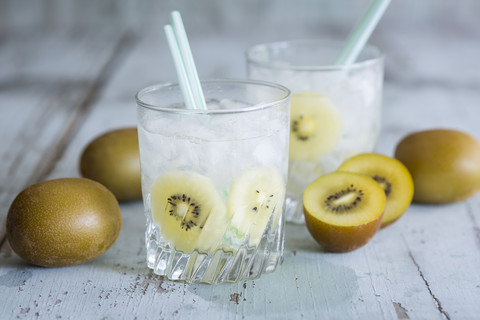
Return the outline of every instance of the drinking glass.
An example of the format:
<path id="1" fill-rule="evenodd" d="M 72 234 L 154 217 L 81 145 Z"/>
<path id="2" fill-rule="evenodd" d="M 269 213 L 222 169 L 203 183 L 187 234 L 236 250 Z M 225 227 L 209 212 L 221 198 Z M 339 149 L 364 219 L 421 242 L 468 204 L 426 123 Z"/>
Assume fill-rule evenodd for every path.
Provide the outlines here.
<path id="1" fill-rule="evenodd" d="M 156 274 L 175 280 L 198 283 L 236 282 L 245 279 L 257 278 L 264 273 L 272 272 L 282 260 L 284 244 L 285 198 L 288 167 L 289 114 L 290 91 L 283 86 L 266 82 L 250 80 L 216 79 L 201 81 L 208 108 L 207 110 L 189 109 L 185 107 L 179 85 L 170 83 L 155 85 L 140 90 L 136 95 L 143 199 L 147 221 L 146 238 L 147 265 Z"/>
<path id="2" fill-rule="evenodd" d="M 334 171 L 345 160 L 357 154 L 373 151 L 380 131 L 384 61 L 384 54 L 375 47 L 368 45 L 363 49 L 355 63 L 348 65 L 332 65 L 342 48 L 343 42 L 332 40 L 304 39 L 254 45 L 246 51 L 248 78 L 276 82 L 289 88 L 292 92 L 291 102 L 289 168 L 286 207 L 286 220 L 298 223 L 304 223 L 302 199 L 303 192 L 306 186 L 321 175 Z"/>

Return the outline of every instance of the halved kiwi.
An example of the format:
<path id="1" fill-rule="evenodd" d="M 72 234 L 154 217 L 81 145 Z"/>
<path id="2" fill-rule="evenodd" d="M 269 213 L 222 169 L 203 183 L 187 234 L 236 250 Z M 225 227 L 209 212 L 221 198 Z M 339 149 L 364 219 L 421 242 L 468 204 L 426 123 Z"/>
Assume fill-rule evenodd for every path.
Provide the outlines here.
<path id="1" fill-rule="evenodd" d="M 357 155 L 345 161 L 336 171 L 341 171 L 352 172 L 366 175 L 376 180 L 384 190 L 387 200 L 382 222 L 382 227 L 388 226 L 402 216 L 409 206 L 412 201 L 414 189 L 413 180 L 407 168 L 398 160 L 384 155 L 373 153 L 366 153 Z"/>
<path id="2" fill-rule="evenodd" d="M 345 172 L 333 172 L 317 179 L 308 186 L 305 190 L 303 198 L 305 219 L 307 228 L 315 240 L 328 251 L 337 252 L 346 252 L 354 250 L 364 245 L 375 235 L 381 224 L 386 198 L 384 191 L 372 178 L 360 174 Z"/>
<path id="3" fill-rule="evenodd" d="M 333 150 L 337 144 L 343 131 L 343 119 L 341 113 L 331 102 L 326 96 L 313 92 L 305 92 L 307 91 L 293 94 L 291 100 L 290 144 L 290 149 L 289 156 L 290 160 L 317 161 L 318 157 Z"/>
<path id="4" fill-rule="evenodd" d="M 221 197 L 210 179 L 197 173 L 174 171 L 166 173 L 156 180 L 151 189 L 151 205 L 154 222 L 160 226 L 162 235 L 166 240 L 170 241 L 175 249 L 187 253 L 196 249 L 200 251 L 214 251 L 220 246 L 228 221 L 226 214 L 226 209 Z"/>
<path id="5" fill-rule="evenodd" d="M 249 236 L 249 245 L 254 247 L 258 245 L 265 231 L 267 225 L 273 214 L 272 224 L 276 223 L 282 211 L 285 194 L 285 183 L 283 177 L 277 169 L 272 167 L 257 167 L 243 172 L 235 181 L 230 191 L 227 203 L 227 210 L 232 219 L 224 241 L 233 248 L 243 243 L 245 238 Z"/>

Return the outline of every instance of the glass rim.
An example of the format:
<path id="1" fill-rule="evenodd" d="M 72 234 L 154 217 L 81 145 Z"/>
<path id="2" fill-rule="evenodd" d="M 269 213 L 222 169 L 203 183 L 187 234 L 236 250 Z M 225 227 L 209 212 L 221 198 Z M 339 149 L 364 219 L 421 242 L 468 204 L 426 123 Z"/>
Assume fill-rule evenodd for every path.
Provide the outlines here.
<path id="1" fill-rule="evenodd" d="M 318 65 L 280 65 L 276 63 L 260 59 L 257 59 L 252 56 L 252 52 L 261 48 L 281 48 L 283 47 L 301 43 L 306 44 L 315 44 L 319 46 L 338 45 L 340 50 L 344 43 L 340 40 L 330 39 L 304 38 L 306 39 L 301 39 L 287 40 L 263 43 L 256 44 L 248 48 L 245 52 L 246 62 L 265 68 L 282 70 L 303 71 L 337 71 L 365 67 L 383 60 L 386 54 L 381 49 L 374 45 L 366 44 L 362 51 L 366 49 L 375 51 L 375 57 L 362 60 L 346 65 L 330 65 L 326 64 Z"/>
<path id="2" fill-rule="evenodd" d="M 180 87 L 178 82 L 171 82 L 159 83 L 148 86 L 141 89 L 136 93 L 135 98 L 138 107 L 142 107 L 156 111 L 171 113 L 194 114 L 199 114 L 203 115 L 210 114 L 231 114 L 265 110 L 286 102 L 291 97 L 291 91 L 286 87 L 276 83 L 265 81 L 249 79 L 217 78 L 212 78 L 208 79 L 201 79 L 200 81 L 202 85 L 207 84 L 238 84 L 263 86 L 279 90 L 285 94 L 274 101 L 266 102 L 262 102 L 245 108 L 227 109 L 215 109 L 209 110 L 197 109 L 177 108 L 160 106 L 148 103 L 142 100 L 142 96 L 159 90 L 170 88 L 177 88 L 180 92 Z"/>

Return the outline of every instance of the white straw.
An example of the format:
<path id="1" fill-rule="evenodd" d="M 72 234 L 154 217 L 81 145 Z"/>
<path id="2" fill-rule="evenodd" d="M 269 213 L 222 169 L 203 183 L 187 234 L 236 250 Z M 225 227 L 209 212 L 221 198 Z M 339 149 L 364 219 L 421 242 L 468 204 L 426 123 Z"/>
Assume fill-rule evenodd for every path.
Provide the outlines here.
<path id="1" fill-rule="evenodd" d="M 186 107 L 191 109 L 195 109 L 195 103 L 194 98 L 190 84 L 189 85 L 187 74 L 181 56 L 180 50 L 176 41 L 174 32 L 171 25 L 165 25 L 164 30 L 165 34 L 177 75 L 177 76 Z"/>
<path id="2" fill-rule="evenodd" d="M 341 52 L 335 61 L 334 65 L 346 65 L 355 62 L 368 40 L 379 21 L 383 15 L 391 0 L 374 0 L 360 21 L 351 33 L 344 46 Z"/>
<path id="3" fill-rule="evenodd" d="M 172 24 L 183 61 L 186 71 L 187 78 L 191 88 L 192 88 L 193 95 L 196 105 L 205 110 L 207 109 L 203 92 L 196 68 L 192 53 L 190 47 L 188 39 L 180 13 L 177 11 L 172 11 L 171 16 Z"/>

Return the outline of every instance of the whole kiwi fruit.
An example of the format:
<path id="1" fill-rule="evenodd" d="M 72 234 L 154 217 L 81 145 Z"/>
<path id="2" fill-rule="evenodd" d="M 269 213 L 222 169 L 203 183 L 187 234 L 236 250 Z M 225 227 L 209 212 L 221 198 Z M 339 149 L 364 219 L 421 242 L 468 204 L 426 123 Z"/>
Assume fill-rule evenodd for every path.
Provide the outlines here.
<path id="1" fill-rule="evenodd" d="M 413 201 L 423 203 L 450 203 L 464 200 L 476 194 L 480 187 L 480 144 L 475 138 L 468 134 L 460 131 L 448 129 L 433 129 L 413 133 L 403 138 L 396 146 L 395 157 L 403 163 L 411 173 L 414 183 L 414 196 Z"/>
<path id="2" fill-rule="evenodd" d="M 139 152 L 138 138 L 137 129 L 132 127 L 113 130 L 105 133 L 91 141 L 82 153 L 80 160 L 80 172 L 82 176 L 99 182 L 105 186 L 116 196 L 119 201 L 129 201 L 138 200 L 142 198 L 141 185 L 141 178 Z"/>
<path id="3" fill-rule="evenodd" d="M 118 202 L 112 193 L 102 185 L 92 180 L 81 178 L 63 178 L 43 182 L 29 186 L 17 195 L 10 207 L 7 217 L 7 238 L 13 250 L 22 258 L 31 264 L 47 267 L 58 267 L 75 265 L 87 262 L 97 258 L 111 247 L 119 235 L 122 223 L 122 218 Z"/>

